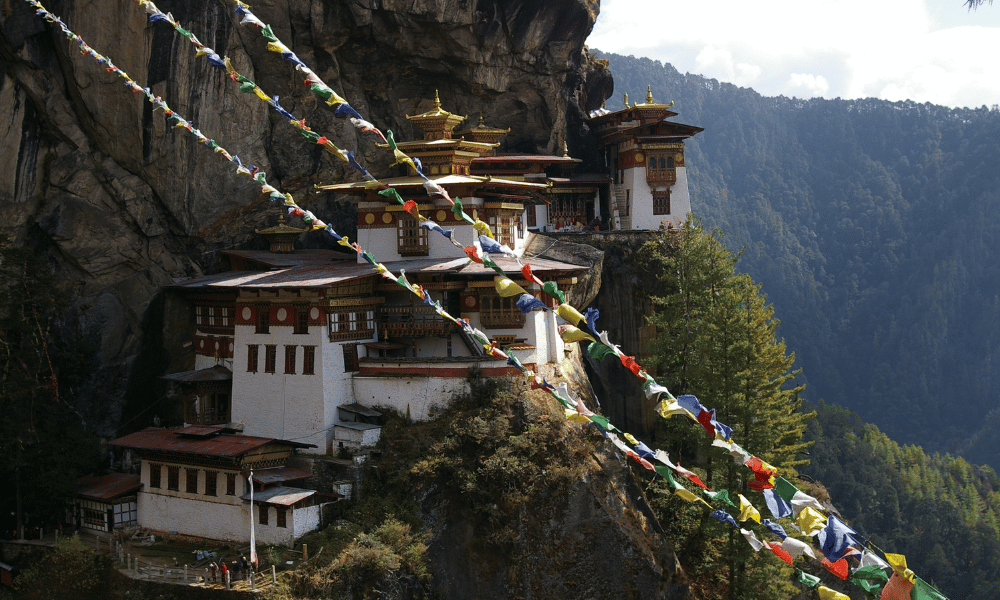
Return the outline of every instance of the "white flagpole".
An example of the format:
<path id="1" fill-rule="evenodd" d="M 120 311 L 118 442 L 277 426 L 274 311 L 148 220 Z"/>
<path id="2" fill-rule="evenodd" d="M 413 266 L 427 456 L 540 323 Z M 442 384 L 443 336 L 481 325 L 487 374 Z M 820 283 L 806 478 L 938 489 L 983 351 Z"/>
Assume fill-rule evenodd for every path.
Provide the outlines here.
<path id="1" fill-rule="evenodd" d="M 248 480 L 250 487 L 250 504 L 251 502 L 250 511 L 250 562 L 256 566 L 257 562 L 257 557 L 255 540 L 254 517 L 253 486 L 253 472 L 251 471 Z"/>

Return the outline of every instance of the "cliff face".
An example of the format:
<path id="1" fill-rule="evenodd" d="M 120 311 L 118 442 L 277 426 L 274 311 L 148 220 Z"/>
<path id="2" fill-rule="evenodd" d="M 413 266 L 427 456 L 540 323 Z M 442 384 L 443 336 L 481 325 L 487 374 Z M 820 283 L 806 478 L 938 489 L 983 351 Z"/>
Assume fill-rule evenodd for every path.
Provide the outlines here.
<path id="1" fill-rule="evenodd" d="M 254 186 L 185 132 L 178 133 L 138 95 L 73 46 L 21 0 L 6 0 L 0 10 L 0 127 L 5 128 L 0 145 L 0 233 L 13 243 L 29 245 L 47 254 L 75 301 L 63 324 L 67 332 L 79 332 L 97 348 L 98 368 L 83 395 L 83 410 L 108 434 L 119 424 L 122 404 L 145 405 L 150 382 L 165 369 L 164 340 L 152 340 L 148 332 L 165 330 L 156 296 L 172 279 L 217 269 L 218 248 L 246 247 L 271 206 Z M 597 0 L 555 0 L 543 3 L 511 0 L 263 0 L 252 5 L 255 14 L 317 74 L 379 128 L 393 130 L 402 141 L 422 135 L 403 116 L 425 109 L 436 88 L 446 110 L 483 118 L 491 126 L 512 128 L 501 150 L 556 153 L 566 139 L 572 155 L 595 161 L 584 115 L 611 94 L 611 74 L 582 47 L 600 8 Z M 151 25 L 133 0 L 55 0 L 45 5 L 91 45 L 226 149 L 267 172 L 269 181 L 346 233 L 354 227 L 350 209 L 311 194 L 313 183 L 341 181 L 349 174 L 254 97 L 241 94 L 223 71 L 196 57 L 190 43 L 163 24 Z M 157 4 L 270 94 L 279 96 L 285 108 L 377 171 L 392 159 L 310 93 L 290 64 L 267 50 L 259 31 L 242 25 L 226 1 L 163 0 Z M 327 243 L 317 235 L 309 244 Z"/>

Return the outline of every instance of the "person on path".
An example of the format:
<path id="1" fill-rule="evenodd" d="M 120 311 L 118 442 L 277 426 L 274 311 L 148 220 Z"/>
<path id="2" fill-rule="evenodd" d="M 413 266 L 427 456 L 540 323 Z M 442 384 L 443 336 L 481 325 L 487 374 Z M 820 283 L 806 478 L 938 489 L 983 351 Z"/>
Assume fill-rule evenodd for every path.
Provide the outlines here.
<path id="1" fill-rule="evenodd" d="M 214 561 L 210 563 L 209 568 L 212 580 L 214 583 L 217 579 L 217 574 L 218 566 Z"/>
<path id="2" fill-rule="evenodd" d="M 221 573 L 223 581 L 225 581 L 227 573 L 229 572 L 228 567 L 224 560 L 223 559 L 221 569 Z"/>

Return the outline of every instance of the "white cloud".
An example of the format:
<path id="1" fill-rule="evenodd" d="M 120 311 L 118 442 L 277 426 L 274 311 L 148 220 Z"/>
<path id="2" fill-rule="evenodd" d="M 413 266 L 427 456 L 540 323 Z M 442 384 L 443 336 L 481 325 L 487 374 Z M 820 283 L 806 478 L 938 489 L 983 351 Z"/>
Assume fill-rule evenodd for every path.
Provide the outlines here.
<path id="1" fill-rule="evenodd" d="M 829 90 L 829 84 L 823 76 L 808 74 L 792 73 L 789 78 L 788 86 L 793 90 L 804 90 L 806 96 L 814 97 L 815 96 L 825 96 Z M 799 93 L 795 93 L 796 97 L 804 95 Z"/>
<path id="2" fill-rule="evenodd" d="M 588 43 L 593 48 L 625 54 L 634 54 L 672 63 L 676 68 L 755 89 L 763 94 L 854 98 L 872 96 L 893 100 L 905 98 L 955 106 L 993 104 L 1000 101 L 1000 67 L 994 57 L 1000 55 L 1000 9 L 986 5 L 971 13 L 957 0 L 830 0 L 820 3 L 785 0 L 766 0 L 756 3 L 733 0 L 718 0 L 706 3 L 681 3 L 674 0 L 602 0 L 600 16 Z"/>

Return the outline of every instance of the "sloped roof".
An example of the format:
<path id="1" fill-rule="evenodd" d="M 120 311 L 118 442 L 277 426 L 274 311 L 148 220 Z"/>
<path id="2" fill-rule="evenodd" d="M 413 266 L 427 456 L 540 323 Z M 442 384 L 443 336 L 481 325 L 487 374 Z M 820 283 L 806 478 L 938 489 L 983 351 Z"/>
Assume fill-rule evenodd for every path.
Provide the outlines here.
<path id="1" fill-rule="evenodd" d="M 291 467 L 284 466 L 275 468 L 253 471 L 253 480 L 263 484 L 267 484 L 278 483 L 286 481 L 294 481 L 307 479 L 313 476 L 311 472 Z"/>
<path id="2" fill-rule="evenodd" d="M 280 486 L 253 493 L 253 502 L 259 504 L 266 504 L 278 506 L 291 506 L 305 499 L 318 494 L 316 490 L 308 490 L 289 487 Z M 240 497 L 247 502 L 251 499 L 250 494 L 246 494 Z M 337 497 L 341 496 L 338 494 L 322 494 Z"/>
<path id="3" fill-rule="evenodd" d="M 180 372 L 161 376 L 160 378 L 180 383 L 200 383 L 230 381 L 232 380 L 232 371 L 223 365 L 215 365 L 209 368 Z"/>
<path id="4" fill-rule="evenodd" d="M 111 473 L 103 476 L 88 475 L 80 478 L 75 481 L 77 495 L 82 497 L 99 501 L 108 502 L 120 497 L 132 495 L 142 487 L 139 474 Z"/>
<path id="5" fill-rule="evenodd" d="M 316 447 L 312 445 L 291 441 L 232 433 L 226 427 L 212 427 L 196 425 L 190 425 L 179 429 L 169 429 L 152 427 L 130 434 L 109 442 L 111 445 L 139 450 L 167 452 L 195 456 L 207 456 L 227 458 L 237 458 L 246 454 L 253 450 L 272 443 L 297 448 Z"/>

